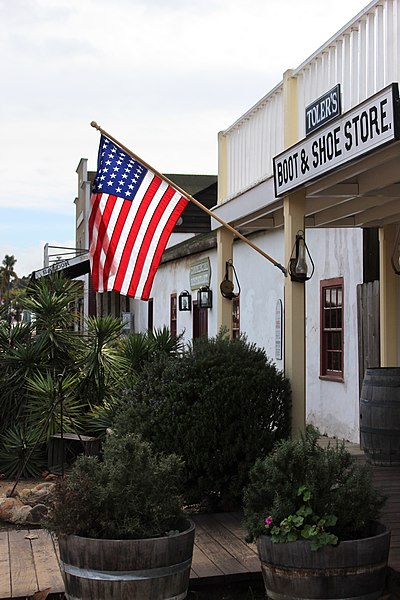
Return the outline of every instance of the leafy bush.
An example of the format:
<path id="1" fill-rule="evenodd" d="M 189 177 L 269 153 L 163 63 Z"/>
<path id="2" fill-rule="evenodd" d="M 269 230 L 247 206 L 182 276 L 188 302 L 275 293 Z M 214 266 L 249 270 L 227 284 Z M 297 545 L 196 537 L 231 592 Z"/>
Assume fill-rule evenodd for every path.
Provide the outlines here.
<path id="1" fill-rule="evenodd" d="M 160 451 L 178 453 L 186 463 L 186 501 L 201 503 L 205 498 L 227 508 L 235 507 L 241 502 L 243 486 L 248 482 L 248 471 L 258 457 L 270 451 L 275 441 L 288 436 L 290 431 L 290 390 L 288 382 L 267 357 L 264 351 L 242 338 L 232 342 L 222 334 L 212 339 L 201 339 L 179 357 L 159 356 L 145 366 L 131 395 L 115 422 L 116 431 L 123 432 L 138 431 Z"/>
<path id="2" fill-rule="evenodd" d="M 88 537 L 118 539 L 137 539 L 162 536 L 168 532 L 177 528 L 177 523 L 182 515 L 180 490 L 182 470 L 182 461 L 176 455 L 161 455 L 154 452 L 149 443 L 145 442 L 138 436 L 129 434 L 122 436 L 112 435 L 107 438 L 103 446 L 104 459 L 101 463 L 97 457 L 80 457 L 73 466 L 69 475 L 62 481 L 57 482 L 54 494 L 54 502 L 47 524 L 56 533 L 74 534 Z"/>
<path id="3" fill-rule="evenodd" d="M 307 506 L 313 515 L 336 517 L 335 524 L 330 518 L 331 524 L 325 528 L 327 532 L 337 536 L 339 540 L 357 538 L 363 536 L 370 521 L 378 518 L 384 500 L 380 492 L 373 486 L 371 466 L 360 463 L 346 450 L 343 443 L 323 448 L 318 445 L 319 434 L 315 429 L 309 428 L 301 438 L 283 441 L 277 444 L 272 453 L 262 459 L 258 459 L 250 473 L 250 482 L 245 491 L 244 499 L 245 509 L 245 521 L 249 534 L 248 541 L 253 540 L 263 534 L 271 534 L 271 524 L 282 528 L 282 521 L 296 515 L 304 501 L 303 495 L 299 493 L 299 489 L 307 489 Z M 266 525 L 266 519 L 271 520 Z"/>

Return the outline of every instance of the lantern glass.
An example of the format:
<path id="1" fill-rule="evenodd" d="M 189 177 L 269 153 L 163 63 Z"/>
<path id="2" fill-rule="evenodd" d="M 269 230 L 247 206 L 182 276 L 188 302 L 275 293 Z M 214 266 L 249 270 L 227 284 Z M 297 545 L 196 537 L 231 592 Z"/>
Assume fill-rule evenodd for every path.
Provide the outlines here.
<path id="1" fill-rule="evenodd" d="M 179 311 L 191 311 L 191 297 L 190 293 L 186 290 L 180 293 L 178 301 Z"/>
<path id="2" fill-rule="evenodd" d="M 207 287 L 203 287 L 205 288 L 201 288 L 198 290 L 197 299 L 200 308 L 212 308 L 212 291 Z"/>

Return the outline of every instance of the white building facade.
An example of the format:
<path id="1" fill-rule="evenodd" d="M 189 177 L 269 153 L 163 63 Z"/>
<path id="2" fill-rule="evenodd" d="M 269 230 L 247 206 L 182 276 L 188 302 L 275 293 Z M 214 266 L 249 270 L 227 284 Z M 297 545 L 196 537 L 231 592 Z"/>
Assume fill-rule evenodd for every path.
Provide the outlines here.
<path id="1" fill-rule="evenodd" d="M 218 205 L 213 210 L 218 216 L 285 267 L 289 264 L 297 233 L 302 231 L 315 267 L 312 278 L 304 283 L 295 281 L 215 221 L 211 222 L 216 238 L 216 245 L 199 251 L 192 248 L 187 254 L 167 257 L 157 273 L 152 290 L 153 304 L 152 326 L 171 325 L 171 314 L 177 331 L 183 331 L 186 342 L 194 337 L 194 313 L 179 312 L 171 299 L 187 289 L 196 300 L 196 286 L 191 286 L 191 270 L 198 260 L 209 260 L 209 286 L 213 294 L 212 308 L 207 308 L 208 336 L 215 335 L 221 327 L 245 333 L 250 341 L 264 347 L 269 355 L 291 380 L 293 395 L 293 429 L 303 429 L 306 421 L 314 423 L 324 433 L 355 441 L 359 440 L 359 402 L 360 380 L 365 366 L 397 366 L 399 358 L 398 279 L 391 265 L 391 258 L 400 219 L 400 152 L 398 138 L 399 111 L 397 83 L 400 79 L 400 0 L 375 0 L 296 69 L 285 72 L 282 81 L 229 128 L 219 133 Z M 359 301 L 362 290 L 375 281 L 379 289 L 377 354 L 360 362 L 363 311 Z M 240 284 L 240 298 L 227 299 L 220 293 L 220 285 L 227 273 L 238 291 L 231 264 L 233 264 Z M 148 310 L 137 302 L 136 330 L 147 329 L 149 322 Z"/>

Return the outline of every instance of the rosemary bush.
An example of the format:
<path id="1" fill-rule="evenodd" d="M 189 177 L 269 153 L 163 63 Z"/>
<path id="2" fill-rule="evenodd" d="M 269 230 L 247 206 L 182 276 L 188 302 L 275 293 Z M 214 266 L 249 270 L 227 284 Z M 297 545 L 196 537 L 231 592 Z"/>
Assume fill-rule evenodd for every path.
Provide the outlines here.
<path id="1" fill-rule="evenodd" d="M 245 507 L 245 521 L 249 535 L 248 540 L 253 540 L 263 534 L 271 534 L 272 530 L 271 525 L 283 528 L 282 522 L 290 517 L 291 523 L 304 503 L 304 496 L 299 490 L 307 490 L 307 505 L 312 514 L 325 519 L 324 531 L 332 534 L 340 540 L 363 537 L 367 534 L 370 521 L 378 519 L 384 502 L 382 495 L 373 485 L 371 465 L 359 463 L 345 448 L 343 443 L 323 448 L 318 445 L 319 432 L 309 427 L 300 439 L 291 439 L 278 443 L 270 454 L 264 458 L 257 460 L 250 473 L 250 482 L 245 491 L 244 501 Z"/>
<path id="2" fill-rule="evenodd" d="M 46 525 L 57 533 L 81 535 L 87 537 L 107 539 L 138 539 L 163 536 L 168 532 L 175 529 L 182 514 L 182 508 L 180 491 L 182 467 L 182 461 L 175 455 L 159 455 L 153 451 L 150 444 L 142 440 L 138 435 L 129 434 L 122 436 L 112 435 L 107 438 L 103 447 L 104 454 L 102 463 L 97 457 L 80 457 L 73 466 L 69 475 L 62 481 L 57 482 L 54 497 L 53 505 Z"/>

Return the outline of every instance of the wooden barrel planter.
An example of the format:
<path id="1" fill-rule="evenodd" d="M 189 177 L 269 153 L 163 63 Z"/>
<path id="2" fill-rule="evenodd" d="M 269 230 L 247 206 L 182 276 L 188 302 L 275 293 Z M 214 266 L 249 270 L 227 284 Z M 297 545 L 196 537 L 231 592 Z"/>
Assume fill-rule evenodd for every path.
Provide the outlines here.
<path id="1" fill-rule="evenodd" d="M 86 538 L 73 535 L 59 537 L 61 571 L 64 580 L 66 599 L 71 600 L 108 600 L 112 599 L 125 600 L 183 600 L 187 595 L 193 550 L 195 527 L 191 520 L 184 520 L 177 534 L 158 538 L 134 540 L 110 540 Z"/>
<path id="2" fill-rule="evenodd" d="M 368 459 L 372 464 L 388 466 L 400 466 L 400 368 L 389 368 L 368 368 L 365 373 L 360 398 L 360 444 Z"/>
<path id="3" fill-rule="evenodd" d="M 341 542 L 338 546 L 327 546 L 313 552 L 307 540 L 274 544 L 269 536 L 262 536 L 258 539 L 257 544 L 267 596 L 272 600 L 310 600 L 314 599 L 323 600 L 337 599 L 370 600 L 378 599 L 384 590 L 385 578 L 390 542 L 390 533 L 381 523 L 373 523 L 371 530 L 371 537 Z"/>

